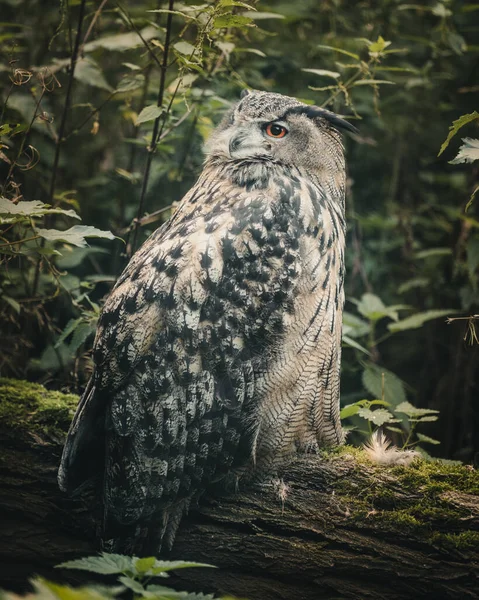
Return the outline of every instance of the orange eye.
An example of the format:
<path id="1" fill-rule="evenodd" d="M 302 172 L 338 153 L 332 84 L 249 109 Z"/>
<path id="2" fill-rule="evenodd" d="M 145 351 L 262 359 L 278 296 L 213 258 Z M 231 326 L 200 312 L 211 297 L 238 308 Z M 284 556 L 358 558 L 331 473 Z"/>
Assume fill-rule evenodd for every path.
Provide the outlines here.
<path id="1" fill-rule="evenodd" d="M 266 134 L 274 138 L 283 138 L 288 132 L 288 130 L 284 127 L 276 123 L 270 123 L 266 125 L 265 130 Z"/>

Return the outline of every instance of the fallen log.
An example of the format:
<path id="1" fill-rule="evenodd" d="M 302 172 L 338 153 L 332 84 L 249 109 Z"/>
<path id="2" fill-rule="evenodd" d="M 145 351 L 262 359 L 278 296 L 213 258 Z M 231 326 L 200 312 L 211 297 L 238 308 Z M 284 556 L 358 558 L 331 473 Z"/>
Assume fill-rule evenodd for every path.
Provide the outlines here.
<path id="1" fill-rule="evenodd" d="M 415 460 L 410 466 L 383 467 L 371 464 L 363 451 L 348 446 L 317 455 L 304 455 L 288 466 L 278 484 L 242 490 L 232 496 L 204 500 L 183 522 L 171 558 L 210 563 L 220 568 L 177 571 L 174 579 L 177 588 L 222 594 L 228 593 L 253 600 L 366 598 L 390 600 L 412 598 L 479 598 L 479 476 L 473 467 Z M 94 515 L 87 498 L 73 500 L 60 492 L 56 483 L 56 472 L 65 435 L 78 397 L 49 391 L 36 384 L 0 379 L 0 588 L 24 590 L 28 579 L 37 573 L 54 580 L 85 581 L 88 575 L 54 570 L 55 564 L 97 552 Z"/>

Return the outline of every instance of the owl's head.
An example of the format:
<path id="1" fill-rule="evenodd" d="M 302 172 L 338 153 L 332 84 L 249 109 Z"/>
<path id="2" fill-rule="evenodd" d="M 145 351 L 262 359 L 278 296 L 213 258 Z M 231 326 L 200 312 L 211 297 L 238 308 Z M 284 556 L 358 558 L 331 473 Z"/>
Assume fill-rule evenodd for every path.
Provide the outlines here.
<path id="1" fill-rule="evenodd" d="M 207 159 L 217 162 L 269 162 L 290 167 L 303 168 L 309 173 L 320 173 L 326 170 L 344 170 L 343 146 L 339 130 L 357 131 L 352 125 L 333 113 L 324 109 L 302 103 L 294 98 L 274 93 L 245 91 L 239 102 L 228 112 L 208 141 L 205 147 Z"/>

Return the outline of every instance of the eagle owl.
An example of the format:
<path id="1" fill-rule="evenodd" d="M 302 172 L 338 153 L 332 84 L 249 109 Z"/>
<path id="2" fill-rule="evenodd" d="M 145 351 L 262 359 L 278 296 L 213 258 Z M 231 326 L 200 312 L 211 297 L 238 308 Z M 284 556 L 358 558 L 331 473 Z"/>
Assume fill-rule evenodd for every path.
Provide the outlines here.
<path id="1" fill-rule="evenodd" d="M 345 224 L 344 212 L 345 164 L 339 128 L 354 130 L 353 126 L 330 112 L 275 93 L 249 92 L 231 109 L 208 140 L 203 171 L 170 220 L 153 233 L 132 258 L 106 302 L 101 314 L 94 346 L 94 372 L 77 408 L 66 442 L 59 472 L 60 488 L 71 493 L 93 480 L 103 505 L 103 547 L 113 552 L 157 552 L 162 542 L 170 547 L 182 516 L 192 501 L 206 490 L 272 475 L 298 449 L 343 442 L 339 413 L 339 384 Z"/>

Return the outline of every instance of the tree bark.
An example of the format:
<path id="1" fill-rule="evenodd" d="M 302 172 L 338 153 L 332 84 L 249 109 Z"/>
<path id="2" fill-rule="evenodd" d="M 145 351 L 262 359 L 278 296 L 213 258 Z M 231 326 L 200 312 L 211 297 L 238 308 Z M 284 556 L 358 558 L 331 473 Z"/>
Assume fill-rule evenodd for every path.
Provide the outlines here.
<path id="1" fill-rule="evenodd" d="M 322 454 L 300 456 L 284 470 L 282 480 L 221 498 L 203 500 L 183 522 L 170 558 L 210 563 L 220 568 L 180 570 L 171 581 L 177 588 L 234 595 L 252 600 L 295 599 L 304 600 L 333 599 L 479 598 L 479 476 L 471 467 L 431 463 L 419 460 L 407 467 L 383 467 L 370 464 L 362 451 L 347 447 Z M 0 541 L 0 588 L 25 589 L 27 579 L 37 573 L 54 580 L 85 581 L 89 574 L 53 570 L 54 565 L 96 552 L 95 521 L 88 499 L 69 499 L 57 489 L 56 472 L 75 399 L 55 392 L 55 406 L 41 411 L 39 395 L 48 398 L 52 393 L 22 382 L 22 394 L 15 394 L 16 383 L 0 379 L 0 513 L 2 522 Z M 12 418 L 12 395 L 17 412 Z"/>

